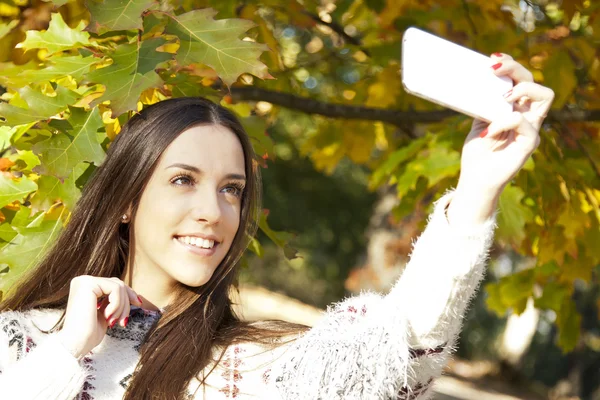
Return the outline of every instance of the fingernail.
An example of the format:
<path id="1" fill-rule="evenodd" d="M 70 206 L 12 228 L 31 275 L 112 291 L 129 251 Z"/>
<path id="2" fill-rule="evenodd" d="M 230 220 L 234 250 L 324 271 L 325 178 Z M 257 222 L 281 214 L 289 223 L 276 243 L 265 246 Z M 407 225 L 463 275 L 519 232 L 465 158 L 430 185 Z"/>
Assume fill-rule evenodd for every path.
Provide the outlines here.
<path id="1" fill-rule="evenodd" d="M 112 321 L 109 326 L 111 328 L 113 328 L 117 321 L 117 319 L 116 319 Z"/>
<path id="2" fill-rule="evenodd" d="M 109 321 L 109 324 L 112 317 L 112 315 L 113 314 L 109 315 L 110 316 L 106 319 L 108 323 Z"/>
<path id="3" fill-rule="evenodd" d="M 103 299 L 99 299 L 101 300 L 98 300 L 97 305 L 97 309 L 100 309 L 102 305 L 103 301 Z"/>
<path id="4" fill-rule="evenodd" d="M 123 327 L 126 327 L 128 323 L 129 317 L 126 317 L 123 322 Z"/>
<path id="5" fill-rule="evenodd" d="M 480 133 L 479 137 L 481 138 L 484 138 L 488 133 L 488 128 L 486 128 Z"/>
<path id="6" fill-rule="evenodd" d="M 502 57 L 503 55 L 503 54 L 498 52 L 494 52 L 492 55 L 496 57 Z"/>
<path id="7" fill-rule="evenodd" d="M 512 89 L 510 90 L 503 95 L 505 98 L 511 97 L 509 96 L 512 94 L 513 90 Z"/>
<path id="8" fill-rule="evenodd" d="M 502 63 L 496 63 L 498 64 L 494 64 L 491 68 L 495 70 L 498 70 L 502 65 Z"/>
<path id="9" fill-rule="evenodd" d="M 139 295 L 138 294 L 137 298 L 140 303 L 143 303 L 143 301 Z"/>

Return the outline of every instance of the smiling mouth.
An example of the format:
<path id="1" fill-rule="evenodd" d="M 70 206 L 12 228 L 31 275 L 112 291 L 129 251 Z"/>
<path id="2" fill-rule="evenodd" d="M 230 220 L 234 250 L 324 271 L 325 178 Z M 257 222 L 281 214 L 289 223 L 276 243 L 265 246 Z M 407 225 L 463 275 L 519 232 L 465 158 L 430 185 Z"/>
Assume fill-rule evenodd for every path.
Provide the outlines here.
<path id="1" fill-rule="evenodd" d="M 213 240 L 209 240 L 196 237 L 188 236 L 177 236 L 176 239 L 184 244 L 191 245 L 203 249 L 212 249 L 217 246 L 219 242 Z"/>

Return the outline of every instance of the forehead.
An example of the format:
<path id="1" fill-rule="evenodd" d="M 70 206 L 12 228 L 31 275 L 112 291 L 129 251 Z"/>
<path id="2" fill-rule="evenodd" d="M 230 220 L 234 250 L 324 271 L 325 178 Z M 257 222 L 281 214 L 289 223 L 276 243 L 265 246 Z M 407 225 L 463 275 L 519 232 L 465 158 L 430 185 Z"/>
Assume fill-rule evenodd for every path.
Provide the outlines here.
<path id="1" fill-rule="evenodd" d="M 167 167 L 174 163 L 183 163 L 195 166 L 205 172 L 213 171 L 227 174 L 231 173 L 244 174 L 245 169 L 243 149 L 237 136 L 229 129 L 220 125 L 199 125 L 190 128 L 181 133 L 167 148 L 163 154 L 159 163 L 159 167 Z"/>

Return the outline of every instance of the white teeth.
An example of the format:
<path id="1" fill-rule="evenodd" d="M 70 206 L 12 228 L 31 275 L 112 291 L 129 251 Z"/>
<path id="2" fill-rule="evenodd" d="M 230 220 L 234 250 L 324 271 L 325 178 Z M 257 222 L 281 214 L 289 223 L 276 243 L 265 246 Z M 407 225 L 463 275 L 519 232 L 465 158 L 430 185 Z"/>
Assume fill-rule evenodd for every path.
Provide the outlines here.
<path id="1" fill-rule="evenodd" d="M 214 240 L 206 240 L 201 238 L 185 236 L 186 237 L 179 237 L 178 240 L 179 240 L 186 244 L 191 244 L 195 246 L 207 249 L 212 249 L 214 246 Z"/>

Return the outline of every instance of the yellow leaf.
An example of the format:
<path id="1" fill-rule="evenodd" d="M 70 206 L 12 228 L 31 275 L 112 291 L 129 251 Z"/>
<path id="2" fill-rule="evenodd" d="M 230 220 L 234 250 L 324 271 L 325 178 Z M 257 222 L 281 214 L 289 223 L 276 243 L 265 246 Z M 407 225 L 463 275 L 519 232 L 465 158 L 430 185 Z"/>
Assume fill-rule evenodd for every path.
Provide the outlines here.
<path id="1" fill-rule="evenodd" d="M 377 76 L 376 82 L 369 86 L 368 91 L 368 97 L 366 103 L 367 107 L 374 107 L 385 108 L 390 106 L 396 104 L 402 90 L 402 86 L 398 70 L 398 64 L 393 64 L 383 69 Z"/>

